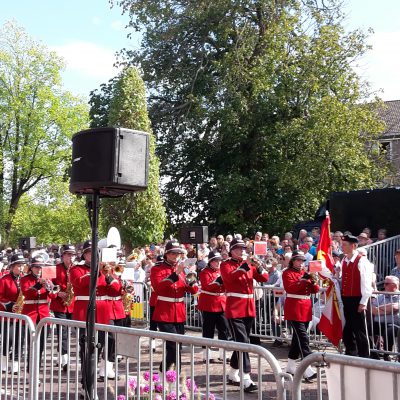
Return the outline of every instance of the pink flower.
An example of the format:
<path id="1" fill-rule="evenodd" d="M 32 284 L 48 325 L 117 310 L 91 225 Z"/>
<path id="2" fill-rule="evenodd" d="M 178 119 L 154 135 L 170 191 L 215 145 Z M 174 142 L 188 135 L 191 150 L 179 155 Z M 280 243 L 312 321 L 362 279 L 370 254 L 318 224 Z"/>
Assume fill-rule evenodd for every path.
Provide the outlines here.
<path id="1" fill-rule="evenodd" d="M 137 385 L 137 381 L 135 377 L 130 377 L 128 380 L 128 384 L 131 389 L 132 390 L 134 391 L 136 389 Z"/>
<path id="2" fill-rule="evenodd" d="M 195 393 L 197 392 L 197 386 L 194 381 L 193 379 L 193 383 L 189 377 L 186 381 L 186 385 L 188 390 L 190 391 L 194 391 L 192 392 Z M 193 384 L 193 388 L 192 386 Z"/>
<path id="3" fill-rule="evenodd" d="M 166 381 L 170 383 L 172 383 L 176 382 L 176 371 L 172 370 L 168 370 L 170 371 L 167 371 L 165 375 L 166 377 Z"/>
<path id="4" fill-rule="evenodd" d="M 117 396 L 117 400 L 125 400 L 125 398 L 126 400 L 125 395 L 121 395 L 123 394 Z"/>
<path id="5" fill-rule="evenodd" d="M 147 384 L 143 386 L 143 391 L 144 393 L 148 393 L 150 392 L 150 388 L 149 384 Z"/>
<path id="6" fill-rule="evenodd" d="M 158 373 L 154 373 L 153 376 L 153 382 L 160 382 L 160 377 Z"/>
<path id="7" fill-rule="evenodd" d="M 209 393 L 209 397 L 208 400 L 215 400 L 215 395 L 211 393 Z"/>
<path id="8" fill-rule="evenodd" d="M 150 373 L 149 371 L 145 371 L 143 374 L 143 377 L 145 381 L 149 381 Z"/>
<path id="9" fill-rule="evenodd" d="M 152 398 L 155 400 L 162 400 L 162 399 L 161 395 L 157 394 Z"/>
<path id="10" fill-rule="evenodd" d="M 179 398 L 181 400 L 187 400 L 187 398 L 186 393 L 182 393 Z"/>
<path id="11" fill-rule="evenodd" d="M 168 395 L 167 393 L 166 400 L 176 400 L 176 393 L 175 391 L 171 391 Z"/>
<path id="12" fill-rule="evenodd" d="M 155 392 L 160 393 L 162 393 L 163 389 L 163 387 L 161 383 L 156 383 L 155 386 Z"/>

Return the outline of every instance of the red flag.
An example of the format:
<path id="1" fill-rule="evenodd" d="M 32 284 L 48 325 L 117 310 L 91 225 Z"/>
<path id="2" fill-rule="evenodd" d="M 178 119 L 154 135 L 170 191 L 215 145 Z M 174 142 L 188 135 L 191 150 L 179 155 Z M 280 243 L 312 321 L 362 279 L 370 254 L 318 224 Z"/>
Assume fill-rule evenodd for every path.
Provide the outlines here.
<path id="1" fill-rule="evenodd" d="M 332 257 L 331 239 L 330 234 L 330 217 L 328 212 L 326 212 L 326 217 L 322 224 L 321 228 L 320 237 L 317 248 L 317 260 L 325 261 L 326 266 L 332 273 L 334 266 L 334 261 Z"/>
<path id="2" fill-rule="evenodd" d="M 343 308 L 341 301 L 340 290 L 338 286 L 337 282 L 330 281 L 330 285 L 327 290 L 326 295 L 326 300 L 324 308 L 322 312 L 321 318 L 318 325 L 318 329 L 329 339 L 331 343 L 337 347 L 342 337 L 342 333 L 344 325 L 344 321 Z"/>
<path id="3" fill-rule="evenodd" d="M 317 260 L 321 260 L 329 270 L 330 274 L 327 270 L 327 274 L 322 273 L 323 278 L 327 280 L 324 281 L 330 283 L 325 296 L 325 304 L 318 327 L 321 332 L 337 347 L 342 337 L 344 322 L 343 308 L 341 298 L 339 285 L 335 279 L 335 281 L 331 279 L 334 269 L 334 262 L 332 254 L 330 231 L 330 219 L 329 212 L 326 212 L 326 217 L 322 224 L 321 228 L 320 239 L 317 248 Z"/>

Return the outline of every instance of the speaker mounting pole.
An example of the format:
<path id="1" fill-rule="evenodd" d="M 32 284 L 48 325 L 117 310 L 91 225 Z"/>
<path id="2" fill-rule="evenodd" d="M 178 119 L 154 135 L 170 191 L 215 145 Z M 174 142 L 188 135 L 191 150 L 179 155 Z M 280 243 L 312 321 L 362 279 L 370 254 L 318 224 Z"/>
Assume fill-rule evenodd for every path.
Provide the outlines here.
<path id="1" fill-rule="evenodd" d="M 95 318 L 96 310 L 96 293 L 97 281 L 99 273 L 99 264 L 97 248 L 98 248 L 98 234 L 99 198 L 100 198 L 99 191 L 95 190 L 92 195 L 92 216 L 91 220 L 92 226 L 92 243 L 91 266 L 90 274 L 89 303 L 87 312 L 86 329 L 85 356 L 86 355 L 84 362 L 85 373 L 83 375 L 85 391 L 89 400 L 96 400 L 96 395 L 94 392 L 94 382 L 96 378 L 95 352 L 96 346 Z"/>

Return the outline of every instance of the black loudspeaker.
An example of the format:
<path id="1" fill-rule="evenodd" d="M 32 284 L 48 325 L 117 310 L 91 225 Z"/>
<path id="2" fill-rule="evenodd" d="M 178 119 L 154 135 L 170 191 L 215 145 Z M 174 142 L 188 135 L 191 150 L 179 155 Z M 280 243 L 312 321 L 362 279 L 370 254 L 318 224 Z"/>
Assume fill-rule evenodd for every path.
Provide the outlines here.
<path id="1" fill-rule="evenodd" d="M 191 227 L 182 227 L 180 231 L 180 242 L 183 243 L 188 243 L 197 244 L 204 243 L 208 242 L 208 227 L 206 226 L 193 226 Z"/>
<path id="2" fill-rule="evenodd" d="M 27 250 L 29 251 L 36 248 L 36 237 L 25 237 L 19 239 L 19 248 L 22 250 Z"/>
<path id="3" fill-rule="evenodd" d="M 77 194 L 88 194 L 98 191 L 100 195 L 106 197 L 119 196 L 127 192 L 140 191 L 146 189 L 148 182 L 149 152 L 149 133 L 121 128 L 106 127 L 86 130 L 76 133 L 72 139 L 72 164 L 70 184 L 70 192 Z"/>

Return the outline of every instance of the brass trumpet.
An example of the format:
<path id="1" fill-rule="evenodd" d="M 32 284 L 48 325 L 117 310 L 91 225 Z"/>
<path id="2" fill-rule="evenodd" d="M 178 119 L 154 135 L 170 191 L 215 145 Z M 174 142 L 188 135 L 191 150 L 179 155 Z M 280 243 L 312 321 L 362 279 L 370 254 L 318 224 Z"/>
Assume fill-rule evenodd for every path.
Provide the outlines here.
<path id="1" fill-rule="evenodd" d="M 308 279 L 312 281 L 313 283 L 317 283 L 319 278 L 317 274 L 313 272 L 307 273 L 308 272 L 304 273 L 303 277 L 301 278 L 306 279 Z"/>
<path id="2" fill-rule="evenodd" d="M 189 272 L 186 276 L 186 284 L 189 285 L 190 285 L 197 281 L 197 274 L 194 272 Z"/>
<path id="3" fill-rule="evenodd" d="M 115 275 L 120 276 L 123 274 L 125 267 L 125 266 L 121 264 L 117 264 L 114 269 L 114 271 Z"/>
<path id="4" fill-rule="evenodd" d="M 269 270 L 271 267 L 271 265 L 267 264 L 264 260 L 260 259 L 257 255 L 252 255 L 252 256 L 248 258 L 248 262 L 252 264 L 258 268 L 261 267 L 266 271 L 270 271 Z"/>

